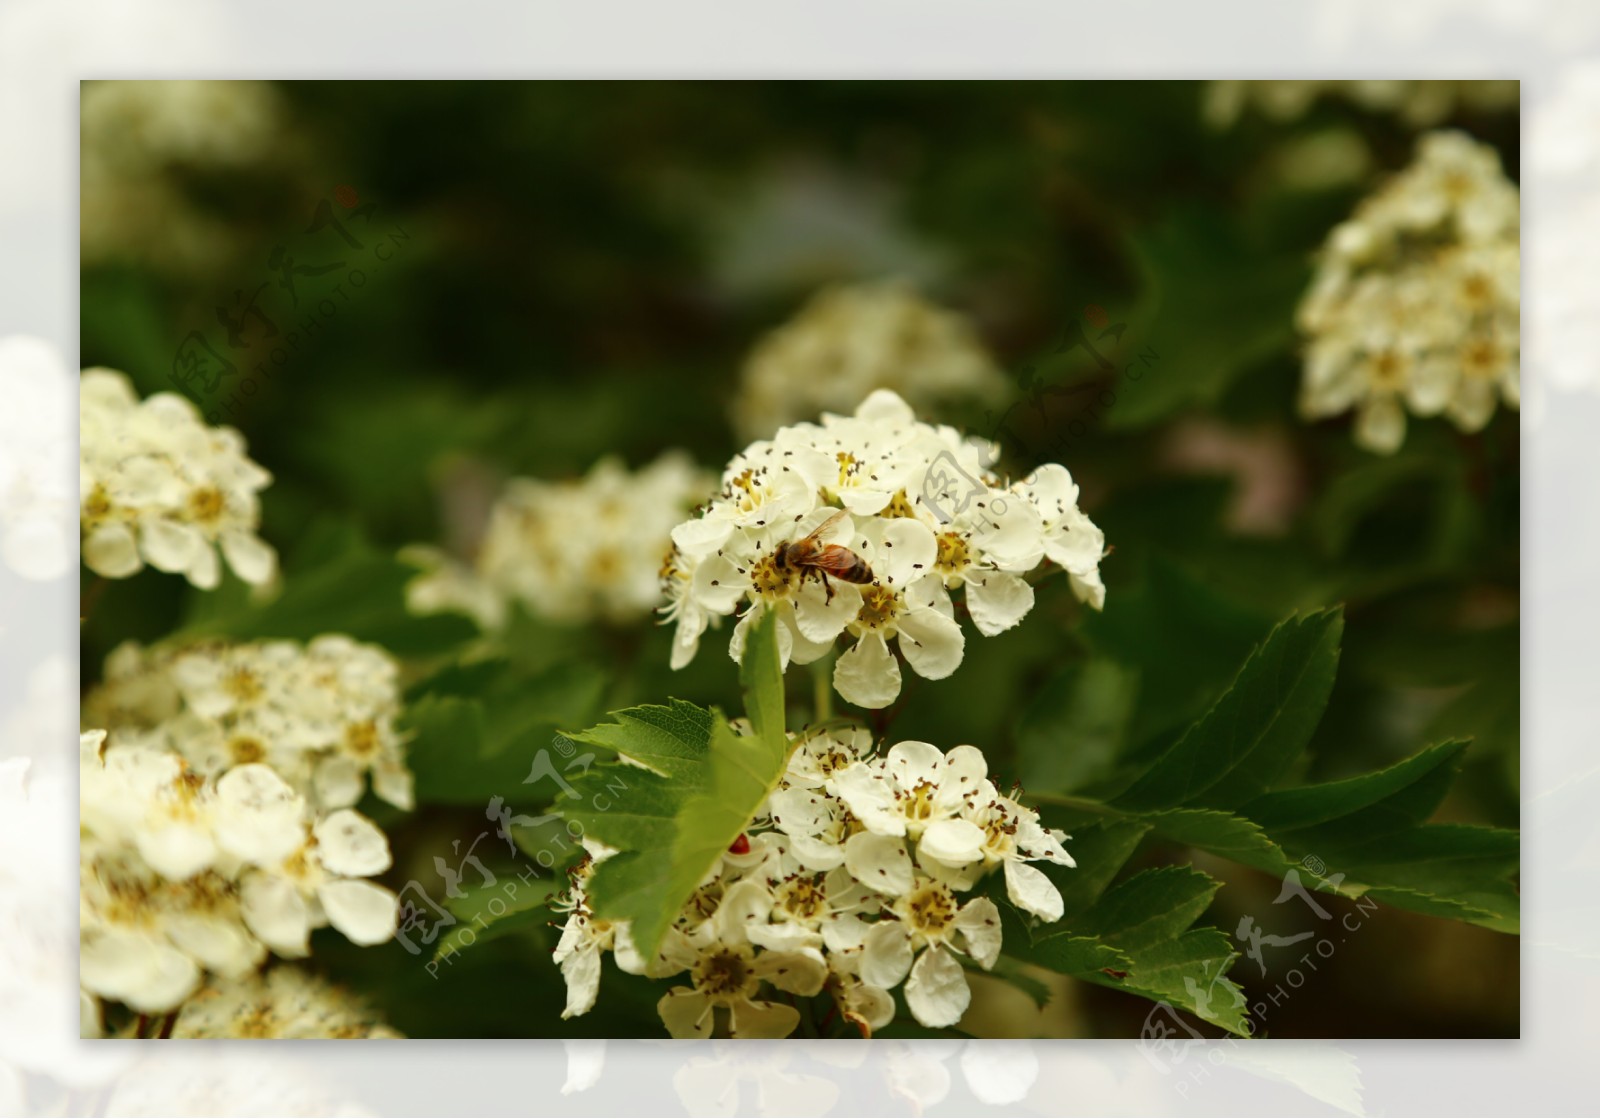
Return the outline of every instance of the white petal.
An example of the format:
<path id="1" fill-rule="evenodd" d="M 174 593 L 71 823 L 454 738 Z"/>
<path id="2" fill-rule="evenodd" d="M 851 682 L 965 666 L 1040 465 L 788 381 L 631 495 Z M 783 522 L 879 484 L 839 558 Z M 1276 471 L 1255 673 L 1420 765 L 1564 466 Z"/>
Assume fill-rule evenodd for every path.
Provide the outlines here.
<path id="1" fill-rule="evenodd" d="M 966 601 L 974 623 L 980 632 L 986 636 L 994 636 L 1014 626 L 1032 609 L 1035 599 L 1034 587 L 1020 576 L 1004 572 L 988 572 L 965 579 Z"/>
<path id="2" fill-rule="evenodd" d="M 844 862 L 844 848 L 838 844 L 818 837 L 800 835 L 802 836 L 791 836 L 790 849 L 793 856 L 806 869 L 817 871 L 827 871 L 839 867 Z"/>
<path id="3" fill-rule="evenodd" d="M 318 842 L 317 855 L 323 866 L 334 874 L 350 877 L 365 877 L 381 873 L 393 864 L 386 835 L 367 818 L 350 809 L 341 809 L 330 814 L 315 825 L 313 832 Z"/>
<path id="4" fill-rule="evenodd" d="M 209 969 L 229 978 L 237 978 L 256 968 L 265 957 L 266 949 L 236 920 L 198 912 L 174 915 L 166 921 L 167 934 L 176 946 Z"/>
<path id="5" fill-rule="evenodd" d="M 813 949 L 808 951 L 767 951 L 757 956 L 752 966 L 752 972 L 782 991 L 807 997 L 817 994 L 821 989 L 828 975 L 828 968 L 820 953 Z"/>
<path id="6" fill-rule="evenodd" d="M 1369 396 L 1360 406 L 1357 414 L 1354 435 L 1356 443 L 1374 453 L 1393 454 L 1404 441 L 1406 425 L 1405 413 L 1397 397 L 1391 394 Z"/>
<path id="7" fill-rule="evenodd" d="M 185 573 L 190 582 L 195 586 L 204 590 L 214 589 L 220 581 L 220 566 L 216 549 L 205 542 L 195 552 L 191 563 Z"/>
<path id="8" fill-rule="evenodd" d="M 873 833 L 889 836 L 903 836 L 905 832 L 905 817 L 894 802 L 893 792 L 880 766 L 857 761 L 834 772 L 828 783 L 829 791 L 843 801 L 853 814 Z"/>
<path id="9" fill-rule="evenodd" d="M 747 931 L 750 942 L 763 948 L 782 953 L 800 952 L 807 949 L 820 950 L 824 945 L 823 935 L 795 922 L 780 922 L 772 924 L 752 926 Z"/>
<path id="10" fill-rule="evenodd" d="M 924 782 L 934 786 L 939 785 L 945 765 L 945 756 L 937 747 L 922 741 L 908 740 L 891 747 L 885 756 L 884 766 L 899 788 L 909 790 Z"/>
<path id="11" fill-rule="evenodd" d="M 201 971 L 190 958 L 171 946 L 141 934 L 114 930 L 103 930 L 82 939 L 79 952 L 80 980 L 83 986 L 105 998 L 123 1002 L 140 1013 L 161 1013 L 173 1009 L 198 987 Z"/>
<path id="12" fill-rule="evenodd" d="M 350 757 L 335 754 L 323 758 L 316 766 L 313 777 L 313 785 L 318 805 L 328 808 L 347 808 L 358 802 L 366 789 L 361 767 Z"/>
<path id="13" fill-rule="evenodd" d="M 587 1013 L 594 1006 L 597 996 L 601 971 L 601 954 L 597 948 L 570 954 L 561 961 L 560 968 L 567 987 L 566 1006 L 561 1016 L 563 1020 Z"/>
<path id="14" fill-rule="evenodd" d="M 729 887 L 720 902 L 715 917 L 720 938 L 724 943 L 737 945 L 747 942 L 746 927 L 757 922 L 765 922 L 772 907 L 772 897 L 762 885 L 750 879 L 744 879 Z"/>
<path id="15" fill-rule="evenodd" d="M 245 878 L 241 888 L 241 912 L 247 926 L 254 935 L 279 955 L 294 958 L 309 955 L 310 914 L 305 900 L 290 882 L 280 877 L 263 874 L 253 874 Z"/>
<path id="16" fill-rule="evenodd" d="M 82 541 L 82 557 L 85 564 L 97 574 L 107 578 L 123 578 L 133 575 L 144 566 L 134 536 L 126 526 L 119 524 L 106 524 L 98 527 Z"/>
<path id="17" fill-rule="evenodd" d="M 879 709 L 887 706 L 900 694 L 901 676 L 898 664 L 890 653 L 882 636 L 878 634 L 864 634 L 853 647 L 841 655 L 835 666 L 834 687 L 845 700 L 862 708 Z"/>
<path id="18" fill-rule="evenodd" d="M 892 995 L 882 988 L 860 982 L 844 984 L 842 991 L 842 1010 L 846 1019 L 852 1022 L 865 1036 L 888 1025 L 894 1019 L 895 1007 Z"/>
<path id="19" fill-rule="evenodd" d="M 713 1023 L 712 1007 L 704 994 L 691 988 L 679 987 L 670 991 L 658 1001 L 657 1009 L 671 1037 L 675 1039 L 703 1039 L 709 1037 Z"/>
<path id="20" fill-rule="evenodd" d="M 153 519 L 143 523 L 140 542 L 142 554 L 149 563 L 159 570 L 171 573 L 186 571 L 193 561 L 197 550 L 208 546 L 198 531 L 191 526 L 163 519 Z"/>
<path id="21" fill-rule="evenodd" d="M 671 539 L 684 554 L 691 557 L 705 556 L 715 552 L 725 542 L 735 529 L 733 522 L 719 518 L 703 517 L 681 523 L 672 530 Z"/>
<path id="22" fill-rule="evenodd" d="M 926 679 L 936 680 L 948 677 L 958 668 L 963 658 L 965 636 L 958 623 L 933 608 L 922 608 L 910 612 L 899 620 L 899 647 L 906 660 L 917 673 Z"/>
<path id="23" fill-rule="evenodd" d="M 137 847 L 140 854 L 150 866 L 165 878 L 181 882 L 211 865 L 217 854 L 210 830 L 202 820 L 186 821 L 171 821 L 157 827 L 140 832 L 137 836 Z"/>
<path id="24" fill-rule="evenodd" d="M 1491 418 L 1496 406 L 1496 387 L 1491 381 L 1480 377 L 1464 377 L 1448 409 L 1449 416 L 1463 431 L 1474 432 L 1482 429 Z"/>
<path id="25" fill-rule="evenodd" d="M 850 837 L 844 846 L 845 866 L 858 881 L 876 892 L 893 896 L 909 893 L 913 880 L 912 865 L 905 838 L 888 835 L 877 835 L 870 832 L 860 832 Z"/>
<path id="26" fill-rule="evenodd" d="M 744 1000 L 733 1004 L 730 1008 L 730 1035 L 735 1038 L 775 1039 L 789 1036 L 799 1023 L 800 1017 L 798 1010 L 791 1006 L 772 1002 L 755 1000 Z"/>
<path id="27" fill-rule="evenodd" d="M 1412 411 L 1421 416 L 1433 416 L 1442 411 L 1455 391 L 1460 375 L 1459 366 L 1442 356 L 1433 356 L 1417 363 L 1413 370 L 1405 388 L 1407 402 Z"/>
<path id="28" fill-rule="evenodd" d="M 219 845 L 230 854 L 246 862 L 261 865 L 277 863 L 290 856 L 306 841 L 303 819 L 304 801 L 269 767 L 260 763 L 234 767 L 220 778 L 216 787 L 218 806 L 215 831 Z"/>
<path id="29" fill-rule="evenodd" d="M 409 811 L 414 807 L 414 776 L 404 765 L 396 762 L 380 762 L 371 771 L 373 792 L 381 799 L 394 806 Z"/>
<path id="30" fill-rule="evenodd" d="M 1002 933 L 999 910 L 989 898 L 976 898 L 963 905 L 952 923 L 964 934 L 968 954 L 986 970 L 994 966 L 1002 945 Z"/>
<path id="31" fill-rule="evenodd" d="M 325 883 L 318 889 L 318 896 L 331 924 L 355 944 L 366 946 L 384 943 L 393 937 L 397 924 L 399 905 L 396 895 L 389 890 L 360 879 L 345 879 Z"/>
<path id="32" fill-rule="evenodd" d="M 968 820 L 947 819 L 933 822 L 925 829 L 918 843 L 918 851 L 921 856 L 934 859 L 951 867 L 960 867 L 980 859 L 986 836 L 983 830 Z"/>
<path id="33" fill-rule="evenodd" d="M 863 981 L 888 989 L 900 983 L 913 963 L 913 953 L 910 934 L 902 922 L 891 920 L 882 920 L 873 925 L 866 935 L 861 960 L 860 974 Z"/>
<path id="34" fill-rule="evenodd" d="M 937 555 L 937 541 L 931 530 L 918 521 L 907 518 L 894 518 L 883 528 L 873 572 L 887 585 L 905 587 L 932 571 Z"/>
<path id="35" fill-rule="evenodd" d="M 1036 868 L 1014 859 L 1006 860 L 1004 871 L 1008 896 L 1015 905 L 1047 922 L 1059 921 L 1063 914 L 1063 901 L 1058 889 L 1044 873 Z"/>
<path id="36" fill-rule="evenodd" d="M 251 532 L 241 531 L 228 531 L 221 536 L 221 547 L 228 564 L 241 580 L 252 585 L 263 585 L 272 578 L 277 566 L 277 556 L 274 549 Z"/>
<path id="37" fill-rule="evenodd" d="M 912 969 L 903 989 L 907 1005 L 918 1022 L 930 1028 L 950 1027 L 960 1020 L 971 1001 L 971 994 L 963 969 L 950 953 L 940 946 L 932 946 L 923 952 Z"/>
<path id="38" fill-rule="evenodd" d="M 828 601 L 827 592 L 819 581 L 809 582 L 800 590 L 795 606 L 796 625 L 802 635 L 810 641 L 832 643 L 845 628 L 859 614 L 862 604 L 862 594 L 855 585 L 832 579 L 833 601 Z"/>

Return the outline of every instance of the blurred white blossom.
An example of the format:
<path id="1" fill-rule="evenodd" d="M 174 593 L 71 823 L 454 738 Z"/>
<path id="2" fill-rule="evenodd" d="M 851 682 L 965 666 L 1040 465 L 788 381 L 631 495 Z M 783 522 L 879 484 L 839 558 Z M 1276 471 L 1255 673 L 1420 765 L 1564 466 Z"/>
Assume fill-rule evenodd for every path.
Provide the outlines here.
<path id="1" fill-rule="evenodd" d="M 1517 80 L 1220 80 L 1207 83 L 1203 96 L 1203 116 L 1207 123 L 1220 129 L 1232 126 L 1250 108 L 1279 123 L 1302 118 L 1317 100 L 1327 97 L 1343 98 L 1369 112 L 1393 115 L 1408 127 L 1421 129 L 1436 126 L 1460 112 L 1516 112 L 1521 90 Z"/>
<path id="2" fill-rule="evenodd" d="M 80 386 L 80 507 L 83 561 L 96 575 L 121 579 L 139 572 L 146 562 L 162 571 L 183 574 L 198 588 L 213 589 L 220 581 L 219 549 L 235 573 L 247 583 L 260 585 L 274 577 L 277 553 L 257 535 L 260 521 L 259 491 L 271 483 L 271 475 L 246 456 L 243 437 L 231 426 L 207 427 L 194 404 L 178 394 L 162 392 L 140 401 L 126 375 L 107 369 L 84 370 Z"/>
<path id="3" fill-rule="evenodd" d="M 396 896 L 364 879 L 390 866 L 387 840 L 375 826 L 347 808 L 321 818 L 276 773 L 262 764 L 241 764 L 213 781 L 193 772 L 176 753 L 143 745 L 107 744 L 103 730 L 80 736 L 80 981 L 87 992 L 147 1015 L 174 1011 L 199 988 L 206 971 L 229 980 L 242 978 L 263 964 L 269 948 L 289 957 L 306 955 L 309 929 L 332 924 L 357 944 L 376 944 L 391 938 L 399 915 Z"/>
<path id="4" fill-rule="evenodd" d="M 1460 132 L 1437 132 L 1422 137 L 1414 163 L 1394 177 L 1329 234 L 1311 287 L 1298 309 L 1299 327 L 1308 340 L 1300 410 L 1310 420 L 1356 410 L 1355 441 L 1376 453 L 1393 453 L 1404 441 L 1407 409 L 1423 417 L 1442 413 L 1465 432 L 1485 427 L 1500 401 L 1514 410 L 1520 402 L 1520 196 L 1505 175 L 1495 150 Z"/>
<path id="5" fill-rule="evenodd" d="M 361 1039 L 402 1037 L 350 992 L 330 983 L 299 967 L 280 965 L 234 980 L 219 980 L 207 985 L 187 1001 L 179 1011 L 171 1033 L 172 1038 L 270 1039 Z"/>
<path id="6" fill-rule="evenodd" d="M 142 744 L 175 751 L 201 777 L 218 777 L 237 765 L 265 763 L 320 810 L 351 807 L 364 795 L 369 775 L 375 795 L 405 810 L 413 806 L 413 781 L 396 721 L 400 716 L 399 665 L 384 649 L 339 635 L 322 635 L 303 647 L 296 642 L 216 643 L 169 649 L 126 642 L 108 655 L 103 681 L 84 701 L 85 723 L 109 728 L 112 742 Z"/>
<path id="7" fill-rule="evenodd" d="M 232 249 L 234 238 L 227 222 L 206 215 L 185 190 L 181 175 L 198 170 L 247 168 L 261 163 L 283 145 L 283 110 L 278 93 L 269 83 L 253 81 L 148 80 L 85 82 L 81 90 L 80 245 L 85 264 L 124 259 L 181 269 L 207 268 Z"/>
<path id="8" fill-rule="evenodd" d="M 514 477 L 505 486 L 493 508 L 473 566 L 454 561 L 432 547 L 412 546 L 401 555 L 425 570 L 407 588 L 408 607 L 419 614 L 450 610 L 471 615 L 485 630 L 501 627 L 513 602 L 537 618 L 562 623 L 601 621 L 624 624 L 643 619 L 658 605 L 662 561 L 671 546 L 670 530 L 713 491 L 715 479 L 681 452 L 668 452 L 638 471 L 630 471 L 616 457 L 601 458 L 581 480 L 560 482 Z"/>
<path id="9" fill-rule="evenodd" d="M 873 389 L 891 389 L 925 412 L 952 401 L 966 400 L 994 404 L 1006 394 L 1006 379 L 965 317 L 926 301 L 902 282 L 877 282 L 829 287 L 813 297 L 792 320 L 776 329 L 759 342 L 745 362 L 734 408 L 735 425 L 743 439 L 769 438 L 778 428 L 830 411 L 852 411 Z"/>

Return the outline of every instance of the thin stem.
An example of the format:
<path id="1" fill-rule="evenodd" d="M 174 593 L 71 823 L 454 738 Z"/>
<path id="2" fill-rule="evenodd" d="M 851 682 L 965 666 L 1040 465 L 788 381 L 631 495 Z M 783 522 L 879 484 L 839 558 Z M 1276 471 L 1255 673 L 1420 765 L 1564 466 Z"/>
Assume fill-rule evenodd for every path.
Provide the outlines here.
<path id="1" fill-rule="evenodd" d="M 1106 816 L 1119 817 L 1128 815 L 1121 810 L 1093 799 L 1068 795 L 1043 793 L 1025 793 L 1026 799 L 1044 805 L 1068 808 Z"/>
<path id="2" fill-rule="evenodd" d="M 819 725 L 832 718 L 832 670 L 836 652 L 831 652 L 809 665 L 813 680 L 814 698 L 814 723 Z"/>

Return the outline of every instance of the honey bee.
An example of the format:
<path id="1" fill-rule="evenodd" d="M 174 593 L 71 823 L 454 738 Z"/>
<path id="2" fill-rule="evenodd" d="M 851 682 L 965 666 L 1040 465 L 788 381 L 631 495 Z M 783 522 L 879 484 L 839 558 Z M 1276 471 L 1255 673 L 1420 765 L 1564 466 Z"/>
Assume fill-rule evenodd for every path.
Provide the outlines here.
<path id="1" fill-rule="evenodd" d="M 870 566 L 854 552 L 841 545 L 820 543 L 819 537 L 837 523 L 846 513 L 840 509 L 804 538 L 777 546 L 774 558 L 775 565 L 781 573 L 798 571 L 802 584 L 811 574 L 819 577 L 826 591 L 826 601 L 830 603 L 834 593 L 828 575 L 849 583 L 870 584 L 874 578 Z"/>

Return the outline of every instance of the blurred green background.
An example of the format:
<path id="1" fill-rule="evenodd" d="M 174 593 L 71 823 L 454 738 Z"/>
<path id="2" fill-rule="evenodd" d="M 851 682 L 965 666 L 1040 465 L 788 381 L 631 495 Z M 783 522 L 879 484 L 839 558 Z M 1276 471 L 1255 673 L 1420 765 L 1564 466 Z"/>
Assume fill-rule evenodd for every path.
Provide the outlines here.
<path id="1" fill-rule="evenodd" d="M 891 737 L 980 743 L 996 772 L 1040 787 L 1090 789 L 1116 757 L 1157 751 L 1208 703 L 1274 621 L 1296 608 L 1346 602 L 1349 626 L 1336 690 L 1303 778 L 1326 780 L 1383 767 L 1449 735 L 1476 739 L 1442 819 L 1518 824 L 1519 447 L 1515 417 L 1502 413 L 1477 437 L 1415 419 L 1402 452 L 1384 460 L 1353 447 L 1347 421 L 1301 425 L 1293 409 L 1300 373 L 1292 316 L 1322 239 L 1384 175 L 1407 163 L 1418 132 L 1395 116 L 1327 95 L 1290 121 L 1247 111 L 1227 128 L 1206 124 L 1200 83 L 281 83 L 270 88 L 274 123 L 244 158 L 165 162 L 161 208 L 122 207 L 85 255 L 81 297 L 82 365 L 124 369 L 144 393 L 170 389 L 174 352 L 197 329 L 242 369 L 198 405 L 239 428 L 277 482 L 265 492 L 262 535 L 282 551 L 287 585 L 339 548 L 384 556 L 413 541 L 463 546 L 463 501 L 482 477 L 575 477 L 608 452 L 638 467 L 671 446 L 718 470 L 740 446 L 728 418 L 750 347 L 827 282 L 897 276 L 970 317 L 1010 378 L 1026 367 L 1048 384 L 1105 383 L 1012 411 L 1002 465 L 1019 475 L 1045 457 L 1069 466 L 1110 545 L 1105 613 L 1087 617 L 1058 579 L 1020 628 L 970 645 L 959 672 L 943 684 L 911 679 Z M 1517 1035 L 1518 941 L 1480 929 L 1383 910 L 1269 1020 L 1278 1037 Z M 336 936 L 318 940 L 314 962 L 372 995 L 401 1031 L 432 1036 L 654 1036 L 654 988 L 608 971 L 597 1011 L 564 1024 L 549 930 L 540 926 L 482 945 L 434 978 L 396 945 L 355 951 Z M 675 696 L 738 708 L 734 673 L 714 638 L 685 672 L 666 670 L 668 631 L 560 630 L 526 620 L 510 640 L 531 665 L 563 664 L 585 711 Z M 82 637 L 85 688 L 121 639 L 156 640 L 215 606 L 178 579 L 149 575 L 103 588 Z M 394 884 L 482 828 L 481 812 L 437 806 L 378 817 L 396 841 Z M 1101 988 L 1071 987 L 1052 1003 L 1045 1032 L 1132 1036 L 1149 1005 Z M 1103 373 L 1082 351 L 1046 358 L 1053 339 L 1094 306 L 1125 326 L 1117 367 L 1148 347 L 1159 356 L 1139 382 Z M 1204 866 L 1229 883 L 1206 920 L 1230 931 L 1246 913 L 1269 922 L 1278 881 L 1231 865 Z M 1517 112 L 1460 103 L 1444 121 L 1495 145 L 1516 178 Z M 364 286 L 332 293 L 344 272 L 297 276 L 293 305 L 270 261 L 283 244 L 301 268 L 366 258 Z M 217 311 L 255 292 L 279 339 L 251 320 L 233 351 Z M 271 351 L 326 298 L 335 309 L 278 365 Z M 1232 974 L 1255 999 L 1282 980 L 1243 959 Z M 977 407 L 937 417 L 990 436 L 999 417 Z M 190 218 L 205 221 L 204 253 L 171 251 Z M 313 219 L 325 200 L 360 249 Z M 387 262 L 369 255 L 398 229 Z M 1154 848 L 1147 862 L 1191 856 Z"/>

